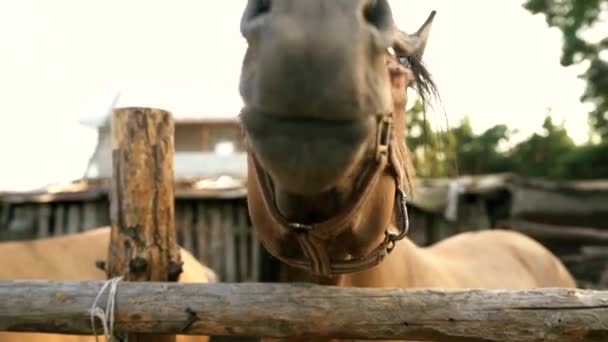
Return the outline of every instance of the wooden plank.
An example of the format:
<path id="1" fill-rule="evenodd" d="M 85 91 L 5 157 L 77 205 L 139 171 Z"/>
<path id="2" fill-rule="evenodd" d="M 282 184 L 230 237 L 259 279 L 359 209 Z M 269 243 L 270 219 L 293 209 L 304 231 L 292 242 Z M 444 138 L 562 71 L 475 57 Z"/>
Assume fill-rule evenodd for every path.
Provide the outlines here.
<path id="1" fill-rule="evenodd" d="M 46 204 L 39 205 L 38 213 L 38 217 L 37 238 L 46 238 L 50 236 L 50 229 L 51 209 L 50 205 Z"/>
<path id="2" fill-rule="evenodd" d="M 222 216 L 222 231 L 224 239 L 224 244 L 223 248 L 225 257 L 225 282 L 236 282 L 237 274 L 236 255 L 235 257 L 236 249 L 235 244 L 236 230 L 234 216 L 234 212 L 231 204 L 223 201 Z"/>
<path id="3" fill-rule="evenodd" d="M 256 281 L 251 277 L 252 273 L 251 257 L 249 254 L 249 238 L 248 219 L 246 209 L 239 202 L 235 203 L 235 207 L 237 218 L 236 227 L 238 232 L 239 244 L 239 281 Z"/>
<path id="4" fill-rule="evenodd" d="M 115 331 L 122 332 L 281 337 L 332 337 L 348 339 L 388 339 L 392 340 L 489 342 L 494 341 L 550 341 L 554 342 L 605 341 L 608 337 L 608 292 L 570 289 L 498 290 L 469 290 L 344 288 L 306 284 L 194 284 L 130 282 L 119 284 L 116 293 Z M 28 281 L 0 281 L 0 331 L 33 331 L 86 334 L 91 332 L 90 306 L 104 281 L 68 282 Z"/>
<path id="5" fill-rule="evenodd" d="M 31 239 L 36 236 L 37 212 L 37 208 L 29 204 L 14 206 L 7 226 L 2 227 L 3 233 L 1 237 L 2 239 L 15 240 Z"/>
<path id="6" fill-rule="evenodd" d="M 260 277 L 261 263 L 261 252 L 260 248 L 261 244 L 257 237 L 255 231 L 250 225 L 249 230 L 252 237 L 250 240 L 252 248 L 252 265 L 251 265 L 253 281 L 259 281 Z"/>
<path id="7" fill-rule="evenodd" d="M 8 194 L 0 195 L 0 201 L 7 204 L 14 205 L 30 203 L 40 204 L 38 203 L 75 202 L 96 201 L 107 200 L 109 196 L 109 190 L 104 184 L 96 188 L 70 192 L 56 193 L 52 194 L 47 191 L 40 191 L 33 193 L 25 193 L 21 192 Z M 175 199 L 189 199 L 193 200 L 206 199 L 216 199 L 239 200 L 246 198 L 247 190 L 243 187 L 237 187 L 230 189 L 197 189 L 185 187 L 185 188 L 176 189 L 175 194 Z"/>
<path id="8" fill-rule="evenodd" d="M 14 229 L 18 236 L 29 238 L 33 238 L 36 234 L 35 230 L 37 222 L 36 217 L 38 212 L 38 208 L 34 205 L 30 204 L 25 204 L 18 207 L 19 212 L 15 212 L 13 223 L 10 225 L 12 229 Z"/>
<path id="9" fill-rule="evenodd" d="M 106 226 L 110 225 L 110 205 L 109 200 L 105 201 L 98 202 L 99 204 L 97 210 L 97 214 L 99 225 L 98 223 L 97 227 Z"/>
<path id="10" fill-rule="evenodd" d="M 0 230 L 6 229 L 8 227 L 9 223 L 11 208 L 11 204 L 9 203 L 4 202 L 0 202 Z"/>
<path id="11" fill-rule="evenodd" d="M 570 244 L 575 243 L 581 244 L 604 245 L 608 245 L 608 230 L 585 227 L 565 226 L 561 226 L 537 223 L 521 220 L 511 220 L 504 222 L 500 222 L 499 226 L 509 228 L 518 231 L 535 238 L 541 240 L 562 241 Z"/>
<path id="12" fill-rule="evenodd" d="M 86 201 L 83 206 L 83 222 L 82 226 L 83 230 L 88 230 L 93 229 L 99 227 L 103 225 L 102 223 L 98 221 L 98 208 L 97 201 L 94 202 L 90 201 Z"/>
<path id="13" fill-rule="evenodd" d="M 160 109 L 142 108 L 122 108 L 114 111 L 112 122 L 112 137 L 113 171 L 110 196 L 111 239 L 106 270 L 108 278 L 122 276 L 127 281 L 176 281 L 182 269 L 182 265 L 179 248 L 176 239 L 175 223 L 174 176 L 174 123 L 169 112 Z M 158 342 L 175 342 L 175 336 L 167 335 L 153 335 L 130 333 L 125 337 L 131 342 L 147 341 Z"/>
<path id="14" fill-rule="evenodd" d="M 177 202 L 176 200 L 175 207 L 175 223 L 176 235 L 178 244 L 183 245 L 184 236 L 183 225 L 184 227 L 183 217 L 184 219 L 183 210 L 184 212 L 183 206 L 183 202 L 181 201 Z"/>
<path id="15" fill-rule="evenodd" d="M 78 232 L 81 228 L 80 205 L 75 203 L 73 203 L 68 205 L 67 218 L 67 234 L 74 234 Z"/>
<path id="16" fill-rule="evenodd" d="M 183 240 L 183 247 L 191 253 L 196 254 L 194 250 L 193 235 L 193 207 L 189 201 L 185 201 L 182 205 L 182 212 L 183 218 L 182 222 L 183 226 L 180 228 L 182 232 Z"/>
<path id="17" fill-rule="evenodd" d="M 211 249 L 210 258 L 209 260 L 211 269 L 215 270 L 222 282 L 225 281 L 225 262 L 224 255 L 222 250 L 224 245 L 223 236 L 221 231 L 222 227 L 221 208 L 217 205 L 211 205 L 207 207 L 207 212 L 210 218 L 210 239 L 209 241 Z"/>
<path id="18" fill-rule="evenodd" d="M 66 211 L 65 207 L 63 203 L 58 203 L 55 207 L 54 209 L 53 236 L 60 236 L 65 234 L 65 211 Z"/>
<path id="19" fill-rule="evenodd" d="M 209 226 L 206 221 L 205 209 L 206 209 L 205 203 L 202 201 L 198 201 L 196 210 L 197 214 L 195 232 L 196 230 L 198 259 L 204 264 L 209 265 L 208 260 L 209 262 Z"/>
<path id="20" fill-rule="evenodd" d="M 92 189 L 79 191 L 58 193 L 50 193 L 46 191 L 38 191 L 34 193 L 23 193 L 21 192 L 2 196 L 2 201 L 13 204 L 19 204 L 32 203 L 36 204 L 43 203 L 70 202 L 92 201 L 102 199 L 107 199 L 107 189 L 103 188 L 99 188 L 97 189 Z"/>

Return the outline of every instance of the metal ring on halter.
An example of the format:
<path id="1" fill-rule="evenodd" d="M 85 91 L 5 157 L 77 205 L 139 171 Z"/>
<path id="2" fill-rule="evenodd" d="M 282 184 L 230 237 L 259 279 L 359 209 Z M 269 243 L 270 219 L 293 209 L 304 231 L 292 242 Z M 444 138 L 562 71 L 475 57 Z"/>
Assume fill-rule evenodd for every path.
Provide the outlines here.
<path id="1" fill-rule="evenodd" d="M 390 233 L 387 233 L 386 246 L 386 250 L 387 254 L 392 252 L 392 251 L 396 245 L 396 241 L 392 239 Z"/>
<path id="2" fill-rule="evenodd" d="M 395 195 L 397 203 L 400 213 L 398 220 L 397 225 L 401 230 L 396 234 L 391 234 L 387 232 L 388 236 L 387 235 L 388 240 L 394 243 L 404 238 L 408 234 L 409 230 L 409 218 L 407 208 L 407 196 L 403 190 L 397 187 Z"/>
<path id="3" fill-rule="evenodd" d="M 289 227 L 295 231 L 303 232 L 310 231 L 314 228 L 313 227 L 312 225 L 298 223 L 292 222 L 288 224 Z"/>

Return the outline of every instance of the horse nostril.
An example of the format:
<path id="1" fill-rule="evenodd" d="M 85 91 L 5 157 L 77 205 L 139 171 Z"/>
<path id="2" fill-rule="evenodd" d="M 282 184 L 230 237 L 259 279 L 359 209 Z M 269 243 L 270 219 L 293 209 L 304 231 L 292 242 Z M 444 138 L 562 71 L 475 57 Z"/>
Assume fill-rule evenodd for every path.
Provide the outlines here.
<path id="1" fill-rule="evenodd" d="M 272 8 L 272 0 L 249 0 L 246 7 L 241 20 L 241 32 L 248 41 L 257 35 L 266 22 L 265 18 L 270 12 Z"/>
<path id="2" fill-rule="evenodd" d="M 363 11 L 363 15 L 367 23 L 379 30 L 383 30 L 390 29 L 392 25 L 392 14 L 387 0 L 370 0 L 366 2 Z"/>
<path id="3" fill-rule="evenodd" d="M 252 11 L 250 19 L 253 19 L 260 16 L 270 13 L 272 5 L 272 4 L 271 0 L 258 0 L 255 2 L 255 6 Z"/>

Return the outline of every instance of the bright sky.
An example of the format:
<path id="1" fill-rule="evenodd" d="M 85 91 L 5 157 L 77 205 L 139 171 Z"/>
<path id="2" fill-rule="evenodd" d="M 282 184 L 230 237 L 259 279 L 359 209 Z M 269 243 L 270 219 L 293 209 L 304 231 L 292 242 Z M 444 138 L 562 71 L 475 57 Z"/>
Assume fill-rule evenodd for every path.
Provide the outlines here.
<path id="1" fill-rule="evenodd" d="M 181 116 L 236 115 L 241 105 L 238 89 L 239 70 L 245 44 L 239 33 L 239 21 L 246 1 L 173 0 L 16 0 L 0 2 L 0 185 L 0 189 L 25 189 L 81 177 L 96 142 L 96 131 L 78 123 L 83 116 L 95 116 L 110 104 L 114 91 L 120 87 L 125 92 L 118 105 L 156 106 L 168 109 Z M 431 10 L 438 10 L 426 54 L 426 61 L 438 84 L 449 124 L 456 124 L 465 114 L 470 116 L 477 132 L 498 123 L 505 123 L 528 134 L 540 128 L 547 108 L 552 106 L 556 119 L 565 121 L 569 131 L 579 143 L 587 138 L 586 108 L 578 101 L 584 84 L 577 79 L 575 70 L 562 68 L 559 64 L 561 37 L 559 32 L 547 29 L 543 17 L 529 15 L 517 0 L 425 0 L 392 0 L 395 19 L 401 28 L 412 32 L 425 20 Z M 435 126 L 445 128 L 445 118 L 441 111 L 431 118 Z"/>

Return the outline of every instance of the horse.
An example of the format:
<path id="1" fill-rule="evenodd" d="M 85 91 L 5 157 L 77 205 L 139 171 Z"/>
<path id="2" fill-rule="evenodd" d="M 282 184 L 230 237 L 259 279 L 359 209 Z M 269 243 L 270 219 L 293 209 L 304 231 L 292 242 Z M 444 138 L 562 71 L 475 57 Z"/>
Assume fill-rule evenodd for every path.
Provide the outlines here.
<path id="1" fill-rule="evenodd" d="M 550 287 L 576 288 L 575 280 L 557 257 L 535 240 L 514 231 L 497 229 L 461 233 L 426 247 L 420 247 L 406 237 L 409 226 L 407 202 L 414 174 L 405 138 L 407 89 L 413 88 L 426 105 L 437 95 L 437 88 L 423 58 L 436 12 L 432 11 L 428 18 L 415 33 L 407 33 L 396 27 L 388 0 L 248 0 L 241 17 L 240 32 L 248 44 L 242 61 L 239 90 L 243 105 L 239 116 L 247 149 L 248 181 L 247 185 L 248 209 L 257 237 L 266 250 L 281 263 L 280 282 L 306 281 L 324 285 L 348 287 L 524 289 Z M 288 340 L 298 341 L 310 339 L 296 336 Z M 313 341 L 332 340 L 320 338 Z"/>
<path id="2" fill-rule="evenodd" d="M 95 266 L 97 260 L 106 260 L 110 238 L 110 227 L 102 227 L 84 232 L 35 240 L 21 241 L 10 241 L 0 243 L 0 280 L 34 280 L 38 279 L 79 281 L 88 280 L 107 280 L 105 272 Z M 179 283 L 206 283 L 217 282 L 217 276 L 213 271 L 202 264 L 191 254 L 186 250 L 180 247 L 180 253 L 183 264 L 183 270 L 179 278 Z M 96 342 L 96 338 L 92 336 L 36 333 L 24 333 L 0 332 L 0 341 L 5 342 Z M 176 342 L 209 342 L 209 336 L 177 335 Z M 99 341 L 106 341 L 100 335 Z"/>

